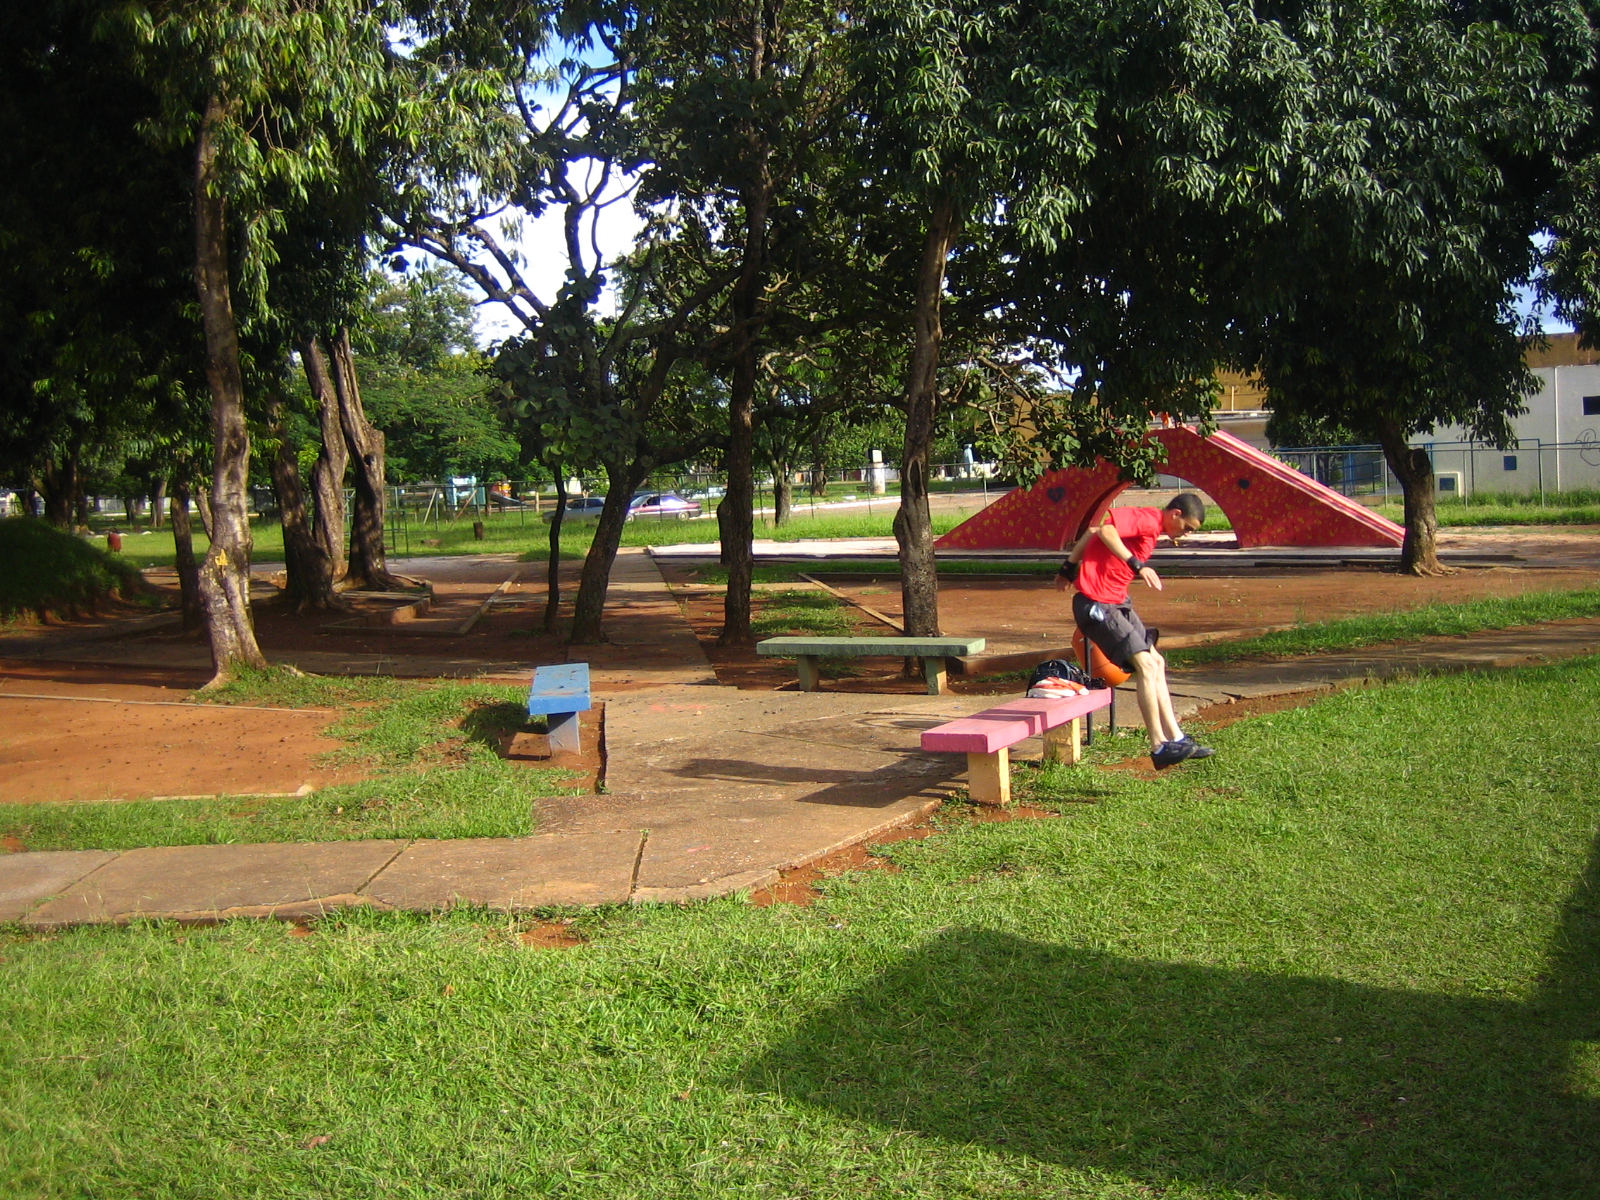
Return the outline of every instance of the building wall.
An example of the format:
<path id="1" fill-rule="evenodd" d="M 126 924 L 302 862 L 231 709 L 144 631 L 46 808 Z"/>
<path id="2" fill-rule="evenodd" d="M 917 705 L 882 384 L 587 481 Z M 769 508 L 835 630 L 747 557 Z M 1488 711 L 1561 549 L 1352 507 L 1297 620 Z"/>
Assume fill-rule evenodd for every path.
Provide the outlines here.
<path id="1" fill-rule="evenodd" d="M 1435 471 L 1461 471 L 1463 491 L 1519 492 L 1600 488 L 1600 362 L 1557 365 L 1534 365 L 1535 354 L 1530 352 L 1530 364 L 1541 389 L 1525 401 L 1527 411 L 1512 422 L 1518 446 L 1504 451 L 1468 446 L 1466 430 L 1453 425 L 1413 439 L 1413 444 L 1433 446 Z M 1574 346 L 1563 348 L 1569 357 L 1596 357 Z M 1576 342 L 1576 335 L 1555 335 Z"/>

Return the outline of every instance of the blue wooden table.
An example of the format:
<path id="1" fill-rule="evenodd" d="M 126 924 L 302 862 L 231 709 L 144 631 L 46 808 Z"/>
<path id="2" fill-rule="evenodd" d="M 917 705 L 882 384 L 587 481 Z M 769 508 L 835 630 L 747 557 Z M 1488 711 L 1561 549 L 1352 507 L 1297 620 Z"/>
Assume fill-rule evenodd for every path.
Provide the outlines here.
<path id="1" fill-rule="evenodd" d="M 588 663 L 542 666 L 535 670 L 528 702 L 529 715 L 547 715 L 550 748 L 552 752 L 581 752 L 578 714 L 592 708 Z"/>

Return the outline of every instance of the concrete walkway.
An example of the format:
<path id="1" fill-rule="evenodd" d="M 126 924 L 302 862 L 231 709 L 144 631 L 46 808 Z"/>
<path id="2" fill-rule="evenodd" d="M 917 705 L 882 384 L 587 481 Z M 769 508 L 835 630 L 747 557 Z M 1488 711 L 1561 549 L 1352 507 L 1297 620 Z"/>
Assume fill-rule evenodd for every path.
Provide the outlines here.
<path id="1" fill-rule="evenodd" d="M 158 916 L 200 922 L 238 916 L 308 917 L 351 904 L 427 911 L 462 903 L 511 910 L 634 902 L 683 901 L 764 886 L 781 872 L 933 811 L 950 793 L 963 762 L 919 751 L 921 729 L 988 706 L 993 698 L 742 692 L 689 685 L 613 697 L 606 706 L 609 793 L 538 800 L 541 834 L 525 838 L 160 847 L 122 851 L 31 852 L 0 856 L 0 918 L 40 928 Z"/>

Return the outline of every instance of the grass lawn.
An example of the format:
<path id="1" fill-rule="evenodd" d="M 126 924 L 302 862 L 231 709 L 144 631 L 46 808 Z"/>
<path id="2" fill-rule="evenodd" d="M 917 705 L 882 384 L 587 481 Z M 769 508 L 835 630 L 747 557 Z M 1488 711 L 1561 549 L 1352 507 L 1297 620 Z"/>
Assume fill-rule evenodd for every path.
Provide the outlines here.
<path id="1" fill-rule="evenodd" d="M 548 528 L 536 516 L 514 512 L 490 516 L 485 523 L 485 540 L 475 539 L 470 520 L 453 525 L 400 527 L 396 558 L 452 554 L 515 553 L 532 562 L 548 559 Z M 786 541 L 833 538 L 892 537 L 893 508 L 875 511 L 822 512 L 813 517 L 800 511 L 783 527 L 775 530 L 768 521 L 757 520 L 755 537 Z M 715 520 L 671 521 L 643 518 L 625 526 L 622 546 L 642 546 L 718 541 Z M 125 534 L 121 560 L 139 568 L 173 565 L 175 549 L 169 528 L 152 532 Z M 255 562 L 281 562 L 283 555 L 281 526 L 260 520 L 253 523 Z M 587 552 L 594 534 L 595 522 L 585 521 L 563 526 L 562 558 L 581 559 Z M 937 534 L 945 533 L 963 520 L 961 514 L 934 514 L 933 527 Z M 197 555 L 203 555 L 208 543 L 198 528 L 193 536 Z"/>
<path id="2" fill-rule="evenodd" d="M 373 777 L 361 782 L 331 786 L 305 797 L 0 806 L 0 836 L 18 836 L 30 850 L 122 849 L 140 846 L 407 838 L 516 837 L 533 832 L 533 798 L 570 788 L 568 772 L 536 769 L 502 760 L 492 748 L 499 734 L 526 728 L 525 689 L 485 684 L 422 684 L 384 678 L 331 679 L 264 672 L 248 675 L 207 700 L 289 707 L 338 707 L 350 710 L 329 732 L 347 743 L 334 757 L 373 769 Z"/>
<path id="3" fill-rule="evenodd" d="M 1433 604 L 1409 610 L 1376 613 L 1305 625 L 1254 637 L 1164 652 L 1173 667 L 1198 666 L 1248 658 L 1286 656 L 1336 652 L 1377 644 L 1440 636 L 1456 636 L 1484 630 L 1502 629 L 1551 621 L 1600 616 L 1600 590 L 1536 592 L 1510 597 L 1490 597 L 1450 604 Z"/>
<path id="4" fill-rule="evenodd" d="M 1600 1190 L 1600 900 L 1592 742 L 1573 718 L 1600 701 L 1600 659 L 1486 675 L 1423 679 L 1354 691 L 1214 732 L 1217 758 L 1158 776 L 1076 767 L 1024 774 L 1023 789 L 1068 814 L 1060 820 L 968 825 L 884 850 L 902 868 L 839 877 L 816 907 L 753 908 L 739 901 L 594 913 L 578 920 L 591 944 L 565 953 L 524 947 L 515 918 L 466 912 L 437 918 L 349 911 L 300 938 L 283 925 L 242 921 L 207 930 L 156 925 L 0 936 L 0 1193 L 34 1197 L 501 1197 L 1116 1198 L 1588 1197 Z"/>
<path id="5" fill-rule="evenodd" d="M 1528 495 L 1479 492 L 1467 497 L 1438 499 L 1436 509 L 1439 524 L 1443 527 L 1566 524 L 1600 524 L 1600 491 L 1581 489 Z M 1380 513 L 1399 523 L 1403 523 L 1404 515 L 1403 505 L 1397 502 L 1376 508 Z"/>

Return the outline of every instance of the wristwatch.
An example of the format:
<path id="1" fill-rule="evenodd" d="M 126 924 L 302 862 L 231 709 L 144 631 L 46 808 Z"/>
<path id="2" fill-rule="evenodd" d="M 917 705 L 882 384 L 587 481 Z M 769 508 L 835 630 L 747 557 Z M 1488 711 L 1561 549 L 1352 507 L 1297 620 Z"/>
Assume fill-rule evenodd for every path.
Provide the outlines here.
<path id="1" fill-rule="evenodd" d="M 1148 563 L 1132 555 L 1124 561 L 1136 577 Z"/>

